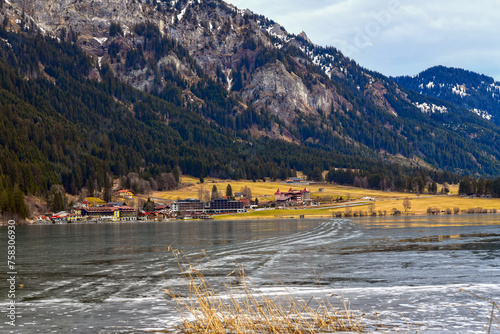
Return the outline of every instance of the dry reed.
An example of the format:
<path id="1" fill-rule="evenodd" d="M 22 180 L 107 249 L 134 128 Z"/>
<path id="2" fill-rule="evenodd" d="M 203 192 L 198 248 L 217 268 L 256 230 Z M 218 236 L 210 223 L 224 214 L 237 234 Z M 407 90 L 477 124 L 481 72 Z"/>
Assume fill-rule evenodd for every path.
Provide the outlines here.
<path id="1" fill-rule="evenodd" d="M 180 268 L 188 296 L 184 297 L 177 294 L 171 289 L 164 291 L 175 300 L 183 322 L 177 330 L 183 333 L 259 333 L 300 334 L 312 333 L 361 332 L 366 328 L 360 320 L 365 316 L 350 310 L 348 304 L 344 302 L 344 309 L 340 310 L 332 305 L 326 297 L 312 297 L 307 301 L 297 298 L 287 293 L 270 297 L 253 285 L 246 275 L 243 268 L 237 266 L 235 270 L 224 277 L 224 282 L 215 275 L 217 284 L 211 284 L 202 270 L 198 270 L 181 251 L 173 250 Z M 229 286 L 227 280 L 230 276 L 237 283 Z"/>
<path id="2" fill-rule="evenodd" d="M 350 304 L 336 295 L 329 296 L 311 297 L 306 301 L 287 293 L 282 282 L 276 279 L 278 285 L 284 293 L 269 296 L 252 284 L 242 267 L 237 265 L 231 273 L 222 276 L 212 272 L 207 278 L 202 270 L 203 262 L 196 265 L 189 261 L 186 255 L 180 251 L 171 249 L 178 262 L 185 291 L 178 295 L 174 289 L 163 289 L 176 303 L 182 321 L 176 329 L 176 333 L 193 334 L 227 334 L 254 333 L 299 334 L 332 333 L 343 332 L 356 333 L 377 331 L 402 332 L 419 332 L 419 328 L 413 328 L 407 320 L 407 328 L 395 325 L 384 325 L 374 310 L 374 318 L 356 310 L 352 310 Z M 463 291 L 487 302 L 491 309 L 487 322 L 482 322 L 486 333 L 491 334 L 493 329 L 500 330 L 500 320 L 495 312 L 500 312 L 499 304 L 463 289 L 458 290 Z M 342 305 L 341 310 L 329 301 L 332 297 Z M 471 309 L 477 319 L 481 320 Z"/>

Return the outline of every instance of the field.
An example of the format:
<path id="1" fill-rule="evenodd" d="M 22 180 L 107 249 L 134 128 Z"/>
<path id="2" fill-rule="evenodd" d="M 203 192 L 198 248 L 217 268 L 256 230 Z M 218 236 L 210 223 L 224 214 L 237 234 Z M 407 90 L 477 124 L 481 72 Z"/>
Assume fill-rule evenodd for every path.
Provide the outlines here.
<path id="1" fill-rule="evenodd" d="M 210 191 L 214 185 L 224 194 L 228 184 L 232 186 L 233 193 L 238 191 L 245 186 L 251 189 L 253 198 L 258 198 L 259 203 L 273 201 L 276 190 L 286 191 L 290 188 L 297 189 L 302 189 L 306 187 L 311 191 L 312 198 L 321 202 L 320 206 L 300 207 L 285 209 L 276 209 L 253 211 L 244 214 L 219 216 L 215 219 L 242 219 L 299 218 L 302 214 L 307 218 L 317 218 L 331 217 L 334 212 L 345 210 L 346 205 L 352 206 L 352 211 L 368 211 L 372 209 L 376 211 L 386 211 L 390 213 L 394 208 L 408 214 L 426 214 L 429 207 L 438 208 L 440 211 L 457 208 L 461 210 L 480 207 L 489 210 L 496 209 L 500 211 L 500 199 L 472 198 L 466 198 L 455 195 L 458 189 L 458 185 L 451 185 L 450 190 L 450 195 L 434 195 L 425 193 L 420 195 L 407 193 L 380 191 L 324 183 L 302 184 L 288 184 L 281 182 L 265 182 L 261 181 L 255 182 L 243 180 L 223 180 L 208 178 L 201 185 L 198 178 L 183 175 L 182 180 L 184 186 L 176 190 L 161 192 L 155 192 L 149 196 L 153 197 L 157 203 L 160 199 L 173 200 L 198 197 L 200 187 Z M 411 208 L 405 212 L 403 202 L 406 197 L 410 200 Z M 364 196 L 376 199 L 373 201 L 362 199 Z M 343 202 L 334 202 L 338 198 L 342 198 Z"/>

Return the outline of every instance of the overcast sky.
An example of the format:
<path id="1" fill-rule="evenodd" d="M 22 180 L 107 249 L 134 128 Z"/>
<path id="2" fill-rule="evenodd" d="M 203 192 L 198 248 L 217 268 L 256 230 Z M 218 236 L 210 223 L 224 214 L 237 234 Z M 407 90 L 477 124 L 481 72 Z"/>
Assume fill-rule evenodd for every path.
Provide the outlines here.
<path id="1" fill-rule="evenodd" d="M 289 32 L 297 34 L 304 30 L 313 43 L 324 46 L 334 46 L 366 68 L 378 71 L 386 75 L 413 75 L 435 65 L 463 68 L 491 76 L 500 82 L 500 1 L 490 0 L 465 1 L 461 0 L 384 0 L 380 1 L 358 0 L 225 0 L 241 9 L 247 8 L 258 14 L 262 14 L 282 25 Z"/>

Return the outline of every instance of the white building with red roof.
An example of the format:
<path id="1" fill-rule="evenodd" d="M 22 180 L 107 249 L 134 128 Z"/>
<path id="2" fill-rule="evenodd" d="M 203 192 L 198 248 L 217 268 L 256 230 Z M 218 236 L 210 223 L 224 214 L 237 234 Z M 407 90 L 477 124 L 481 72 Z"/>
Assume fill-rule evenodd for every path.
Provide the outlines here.
<path id="1" fill-rule="evenodd" d="M 134 195 L 134 194 L 131 190 L 127 189 L 123 189 L 125 190 L 119 190 L 119 191 L 115 193 L 115 196 L 122 198 L 132 199 Z"/>

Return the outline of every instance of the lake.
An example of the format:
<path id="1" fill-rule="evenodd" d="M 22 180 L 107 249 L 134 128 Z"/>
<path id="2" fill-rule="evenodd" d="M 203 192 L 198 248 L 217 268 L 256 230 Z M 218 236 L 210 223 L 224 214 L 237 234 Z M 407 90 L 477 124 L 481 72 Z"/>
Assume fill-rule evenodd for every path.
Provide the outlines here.
<path id="1" fill-rule="evenodd" d="M 6 324 L 8 278 L 6 264 L 0 274 L 1 314 L 0 333 L 132 333 L 155 330 L 173 329 L 180 319 L 176 305 L 162 289 L 182 289 L 179 266 L 168 246 L 180 249 L 195 263 L 203 261 L 202 269 L 212 277 L 224 277 L 236 267 L 243 266 L 251 283 L 267 294 L 276 294 L 285 289 L 290 294 L 306 299 L 310 296 L 328 296 L 334 303 L 340 299 L 350 303 L 353 309 L 372 315 L 376 312 L 380 322 L 396 329 L 409 328 L 423 332 L 470 332 L 485 333 L 492 306 L 480 297 L 500 302 L 500 215 L 463 215 L 453 216 L 393 217 L 346 219 L 253 221 L 184 221 L 149 223 L 84 224 L 16 226 L 16 262 L 19 288 L 16 297 L 18 317 L 14 328 Z M 7 258 L 7 227 L 0 227 L 1 248 Z M 492 328 L 492 333 L 500 331 L 497 321 Z"/>

